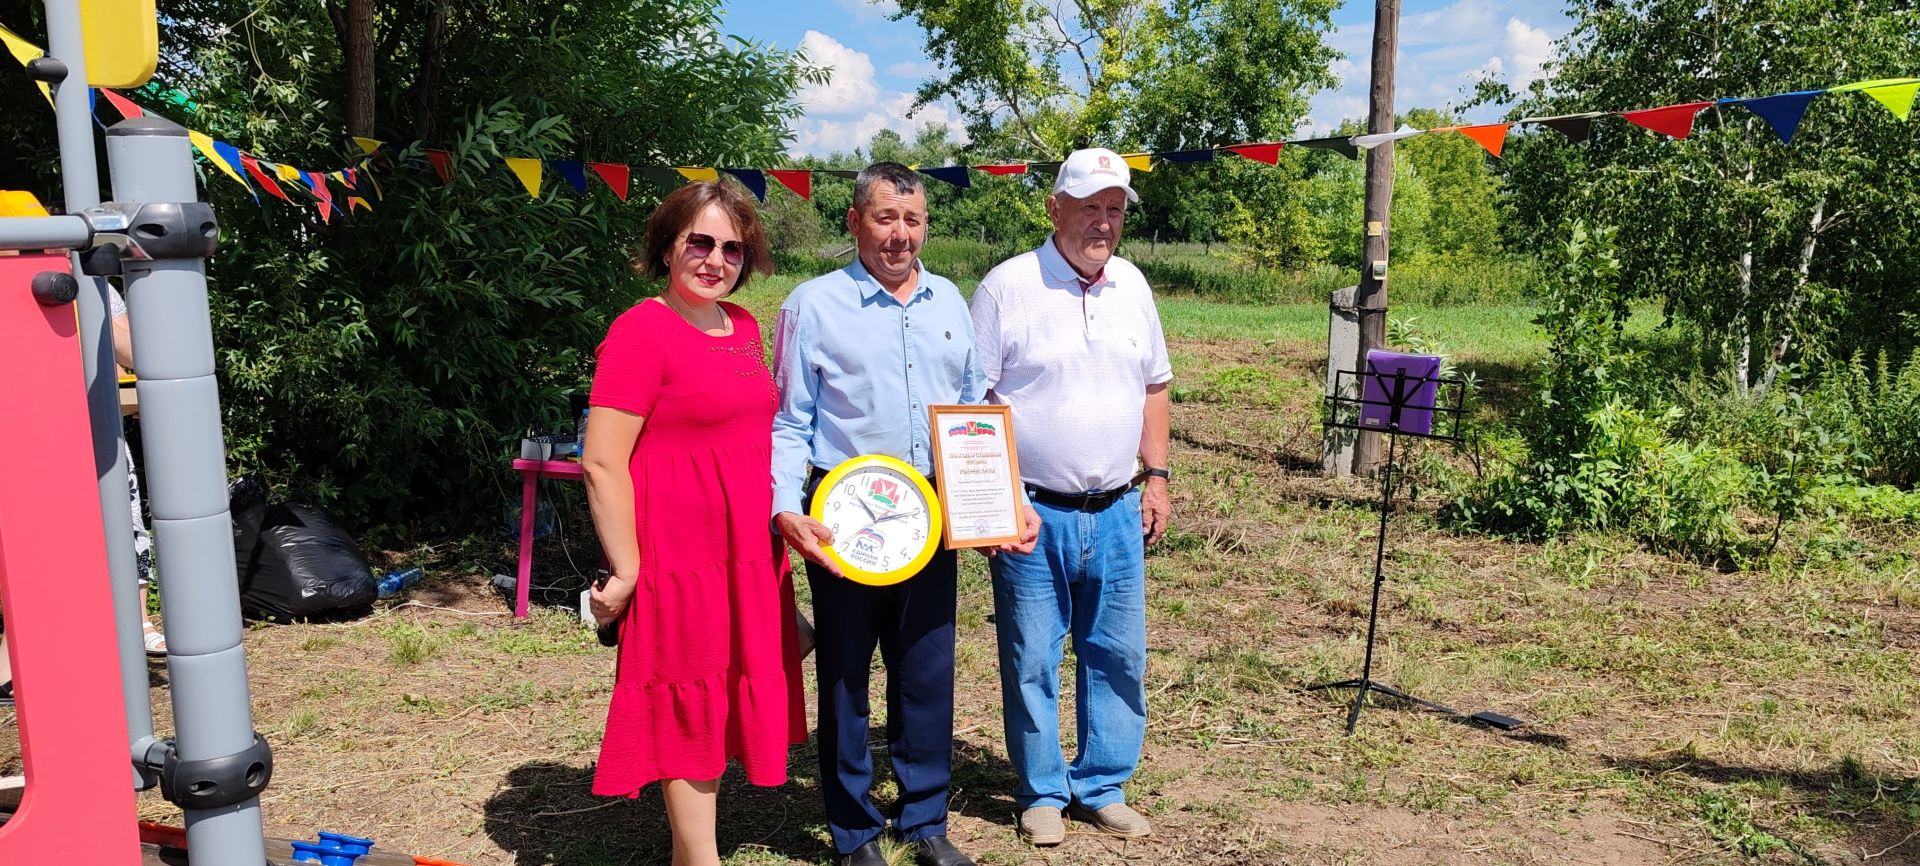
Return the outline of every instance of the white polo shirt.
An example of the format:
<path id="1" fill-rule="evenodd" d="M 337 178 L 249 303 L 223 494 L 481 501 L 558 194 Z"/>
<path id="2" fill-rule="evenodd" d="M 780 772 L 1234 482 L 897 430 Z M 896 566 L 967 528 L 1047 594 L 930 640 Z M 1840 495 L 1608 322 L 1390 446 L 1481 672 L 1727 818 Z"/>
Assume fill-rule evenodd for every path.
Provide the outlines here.
<path id="1" fill-rule="evenodd" d="M 1002 262 L 983 278 L 970 302 L 977 346 L 991 401 L 1011 405 L 1021 474 L 1026 483 L 1067 494 L 1109 490 L 1126 484 L 1134 475 L 1142 431 L 1146 386 L 1170 382 L 1172 371 L 1160 322 L 1149 285 L 1138 267 L 1115 255 L 1096 281 L 1086 287 L 1049 237 L 1039 248 Z"/>

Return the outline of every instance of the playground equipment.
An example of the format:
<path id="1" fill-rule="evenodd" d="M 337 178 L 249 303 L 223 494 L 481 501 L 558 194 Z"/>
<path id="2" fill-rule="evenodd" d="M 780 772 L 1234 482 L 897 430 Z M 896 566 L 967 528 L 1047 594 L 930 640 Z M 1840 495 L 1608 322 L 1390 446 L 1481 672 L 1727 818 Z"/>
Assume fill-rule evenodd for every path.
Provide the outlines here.
<path id="1" fill-rule="evenodd" d="M 54 88 L 65 214 L 0 217 L 0 257 L 0 399 L 10 423 L 0 425 L 0 452 L 11 466 L 0 492 L 0 604 L 6 612 L 25 785 L 0 831 L 0 863 L 108 866 L 188 860 L 194 866 L 255 866 L 303 861 L 384 866 L 436 862 L 374 849 L 371 841 L 340 834 L 299 845 L 263 837 L 259 798 L 273 774 L 270 748 L 252 728 L 204 262 L 218 242 L 212 207 L 198 200 L 187 130 L 161 118 L 125 119 L 105 132 L 114 202 L 100 202 L 88 83 L 135 86 L 152 73 L 156 40 L 153 0 L 46 0 L 50 54 L 29 64 L 29 74 Z M 176 731 L 164 741 L 153 733 L 126 493 L 127 488 L 107 299 L 107 276 L 121 277 L 132 327 L 153 526 L 169 645 L 166 662 Z M 156 786 L 185 813 L 185 831 L 137 823 L 133 792 Z M 113 64 L 107 78 L 89 77 L 89 47 Z"/>

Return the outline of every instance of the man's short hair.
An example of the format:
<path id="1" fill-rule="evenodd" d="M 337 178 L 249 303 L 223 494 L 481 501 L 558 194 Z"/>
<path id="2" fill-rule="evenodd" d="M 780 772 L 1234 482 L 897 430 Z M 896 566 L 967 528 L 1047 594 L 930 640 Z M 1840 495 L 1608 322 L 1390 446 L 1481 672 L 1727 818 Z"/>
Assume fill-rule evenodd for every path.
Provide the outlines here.
<path id="1" fill-rule="evenodd" d="M 919 174 L 905 165 L 895 162 L 879 162 L 871 165 L 860 171 L 856 177 L 854 185 L 853 207 L 857 210 L 863 210 L 870 201 L 876 185 L 890 182 L 894 193 L 905 195 L 924 190 L 924 184 Z"/>

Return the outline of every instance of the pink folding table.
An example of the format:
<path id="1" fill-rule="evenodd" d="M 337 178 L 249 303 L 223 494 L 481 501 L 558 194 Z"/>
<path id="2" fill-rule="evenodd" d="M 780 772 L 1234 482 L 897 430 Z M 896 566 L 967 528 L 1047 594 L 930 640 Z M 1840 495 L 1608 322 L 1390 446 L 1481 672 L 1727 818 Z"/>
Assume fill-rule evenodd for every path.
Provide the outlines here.
<path id="1" fill-rule="evenodd" d="M 523 476 L 523 486 L 516 586 L 515 618 L 524 620 L 528 615 L 533 543 L 538 481 L 542 478 L 584 480 L 584 470 L 580 463 L 567 460 L 538 460 L 516 459 L 512 461 L 512 468 Z"/>

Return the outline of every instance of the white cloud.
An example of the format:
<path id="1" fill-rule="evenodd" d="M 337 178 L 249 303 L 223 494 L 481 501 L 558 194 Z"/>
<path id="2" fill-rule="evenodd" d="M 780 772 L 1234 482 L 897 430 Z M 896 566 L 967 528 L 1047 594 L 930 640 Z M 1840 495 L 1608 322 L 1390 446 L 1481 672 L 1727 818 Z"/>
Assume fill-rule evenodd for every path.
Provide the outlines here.
<path id="1" fill-rule="evenodd" d="M 1395 103 L 1400 112 L 1417 107 L 1443 108 L 1461 103 L 1477 80 L 1498 75 L 1518 90 L 1540 77 L 1542 66 L 1553 58 L 1553 40 L 1570 26 L 1563 14 L 1556 16 L 1525 0 L 1460 0 L 1437 10 L 1403 16 L 1399 24 Z M 1327 37 L 1329 45 L 1345 55 L 1329 67 L 1341 83 L 1313 97 L 1308 117 L 1298 134 L 1327 134 L 1343 120 L 1364 118 L 1366 113 L 1373 20 L 1370 15 L 1339 27 Z M 1469 120 L 1490 120 L 1501 112 L 1495 107 L 1480 107 L 1469 113 Z M 1359 10 L 1363 4 L 1349 3 L 1348 10 Z"/>
<path id="2" fill-rule="evenodd" d="M 828 35 L 809 29 L 804 35 L 798 49 L 810 64 L 828 69 L 828 80 L 824 83 L 807 83 L 798 89 L 797 99 L 809 116 L 838 116 L 858 113 L 875 105 L 879 95 L 873 63 L 866 53 L 851 49 Z"/>
<path id="3" fill-rule="evenodd" d="M 1516 17 L 1508 20 L 1505 30 L 1505 45 L 1507 56 L 1511 58 L 1513 67 L 1513 77 L 1509 84 L 1517 89 L 1523 88 L 1540 78 L 1542 66 L 1554 58 L 1553 36 L 1544 29 L 1532 26 Z"/>
<path id="4" fill-rule="evenodd" d="M 800 48 L 812 64 L 832 68 L 828 83 L 803 85 L 796 97 L 806 112 L 794 125 L 795 137 L 792 149 L 798 153 L 822 155 L 866 146 L 880 129 L 892 129 L 910 141 L 922 126 L 930 123 L 948 127 L 950 140 L 966 142 L 964 123 L 945 103 L 928 104 L 915 113 L 908 113 L 915 98 L 913 93 L 882 89 L 876 82 L 871 56 L 849 47 L 830 36 L 809 29 L 803 37 Z M 888 74 L 901 75 L 896 69 L 911 64 L 894 64 Z"/>

